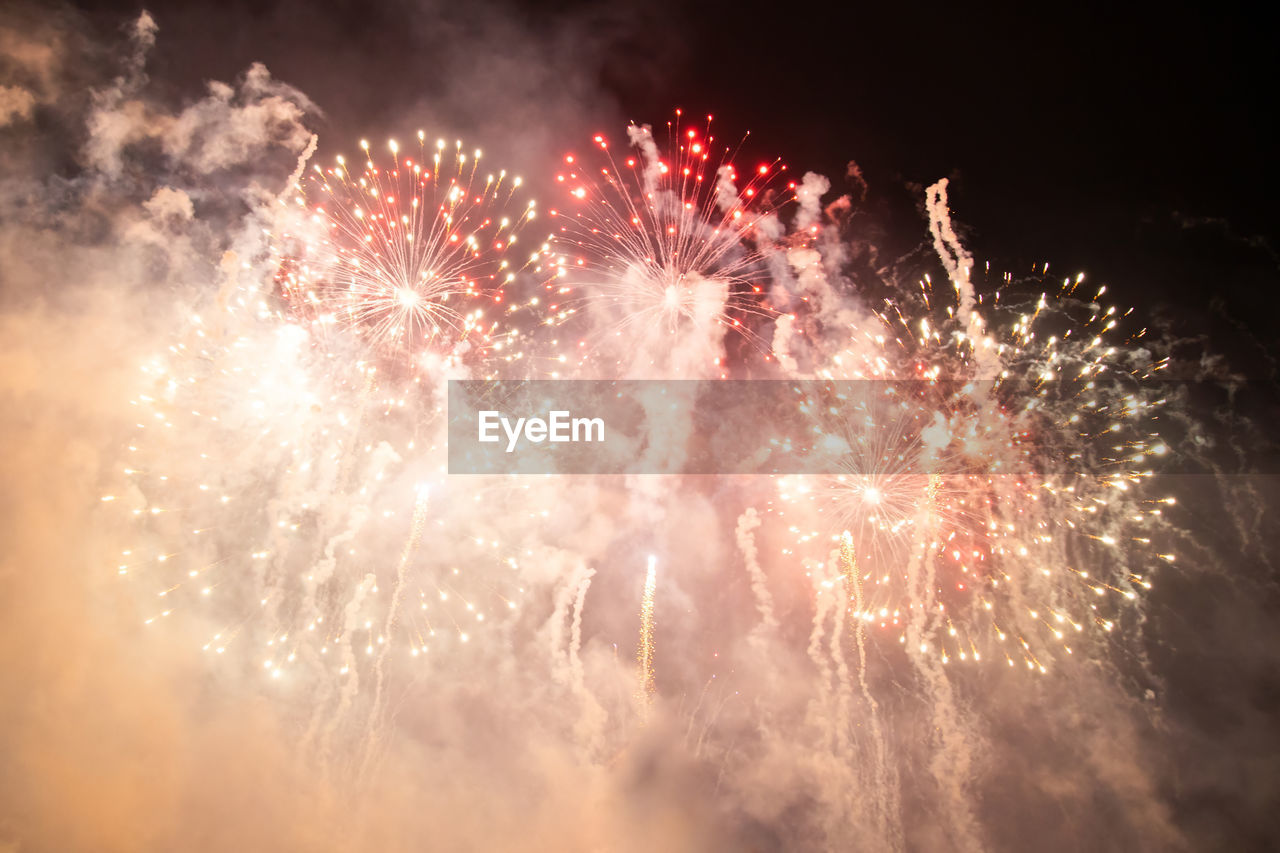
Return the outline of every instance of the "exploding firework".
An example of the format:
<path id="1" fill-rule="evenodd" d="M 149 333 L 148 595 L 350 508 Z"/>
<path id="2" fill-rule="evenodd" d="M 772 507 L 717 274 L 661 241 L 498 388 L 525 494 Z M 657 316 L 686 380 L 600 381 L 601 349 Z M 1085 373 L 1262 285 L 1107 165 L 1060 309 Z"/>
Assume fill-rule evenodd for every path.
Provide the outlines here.
<path id="1" fill-rule="evenodd" d="M 1044 672 L 1048 647 L 1073 654 L 1087 625 L 1111 631 L 1124 605 L 1150 586 L 1148 566 L 1172 556 L 1117 545 L 1151 546 L 1150 528 L 1171 498 L 1145 499 L 1139 495 L 1165 445 L 1155 430 L 1163 398 L 1151 380 L 1163 366 L 1137 345 L 1142 331 L 1115 345 L 1106 341 L 1123 312 L 1102 304 L 1105 288 L 1081 298 L 1082 276 L 1064 281 L 1057 292 L 1013 303 L 999 289 L 961 310 L 968 295 L 956 287 L 957 300 L 936 293 L 927 277 L 916 295 L 889 299 L 864 328 L 850 329 L 851 341 L 821 372 L 827 378 L 870 380 L 852 383 L 859 392 L 806 401 L 817 432 L 841 443 L 845 471 L 823 478 L 785 478 L 781 483 L 784 505 L 804 504 L 822 522 L 792 526 L 801 547 L 847 537 L 843 559 L 846 584 L 855 565 L 858 599 L 853 615 L 918 652 L 958 661 L 980 660 L 992 651 L 1005 662 Z"/>
<path id="2" fill-rule="evenodd" d="M 535 200 L 516 200 L 522 178 L 481 170 L 482 151 L 464 151 L 461 142 L 427 144 L 425 132 L 417 132 L 417 154 L 404 154 L 396 141 L 388 142 L 389 162 L 378 162 L 363 140 L 364 164 L 354 170 L 341 155 L 331 168 L 313 167 L 301 184 L 294 203 L 311 212 L 310 220 L 281 235 L 278 289 L 289 312 L 323 331 L 335 326 L 353 331 L 380 353 L 413 358 L 425 352 L 446 353 L 474 348 L 501 353 L 521 334 L 510 315 L 523 307 L 508 294 L 521 269 L 538 270 L 545 247 L 521 256 L 521 231 L 537 218 Z"/>
<path id="3" fill-rule="evenodd" d="M 331 364 L 338 358 L 313 346 L 304 328 L 286 323 L 260 329 L 222 346 L 199 334 L 143 366 L 149 387 L 133 401 L 139 415 L 121 490 L 108 498 L 133 516 L 137 542 L 123 553 L 118 571 L 154 597 L 148 623 L 184 610 L 186 618 L 208 623 L 205 649 L 216 655 L 241 647 L 276 678 L 294 669 L 347 675 L 364 659 L 381 662 L 390 647 L 415 658 L 443 646 L 466 642 L 494 611 L 514 609 L 519 595 L 515 556 L 494 539 L 471 536 L 450 540 L 447 547 L 425 556 L 416 543 L 451 525 L 488 491 L 483 483 L 460 489 L 442 476 L 436 405 L 429 389 L 414 383 L 426 401 L 394 396 L 378 385 L 375 368 Z M 393 572 L 382 571 L 383 542 L 407 541 Z M 439 506 L 425 502 L 431 488 L 441 497 Z"/>
<path id="4" fill-rule="evenodd" d="M 516 271 L 502 258 L 535 213 L 530 201 L 512 218 L 500 215 L 519 182 L 501 173 L 481 179 L 473 156 L 443 145 L 424 159 L 401 158 L 393 143 L 394 165 L 384 170 L 369 160 L 361 177 L 351 177 L 341 159 L 334 170 L 314 170 L 305 193 L 282 198 L 278 229 L 270 236 L 280 303 L 272 310 L 267 283 L 234 273 L 207 317 L 191 316 L 189 328 L 164 352 L 142 366 L 144 387 L 131 403 L 139 414 L 121 487 L 105 500 L 131 514 L 137 541 L 124 551 L 118 570 L 146 597 L 149 625 L 178 612 L 205 625 L 205 650 L 257 665 L 274 678 L 342 681 L 369 669 L 380 686 L 389 654 L 415 658 L 468 642 L 491 615 L 515 610 L 520 596 L 519 556 L 484 526 L 463 524 L 479 500 L 521 507 L 526 490 L 444 478 L 443 380 L 471 369 L 486 377 L 525 360 L 519 312 L 536 306 L 505 301 Z M 391 573 L 380 557 L 385 542 L 407 542 Z M 418 544 L 444 530 L 467 530 L 426 552 Z M 461 359 L 472 342 L 480 358 Z"/>
<path id="5" fill-rule="evenodd" d="M 733 330 L 764 350 L 755 328 L 776 315 L 767 302 L 769 275 L 765 255 L 784 230 L 778 219 L 778 209 L 793 198 L 794 184 L 784 182 L 786 166 L 777 161 L 760 164 L 743 175 L 734 164 L 739 149 L 720 144 L 711 133 L 710 116 L 702 131 L 681 126 L 680 113 L 669 125 L 666 150 L 660 148 L 649 125 L 628 127 L 629 154 L 619 164 L 604 136 L 594 137 L 594 153 L 583 161 L 569 154 L 557 179 L 567 193 L 564 207 L 551 212 L 556 224 L 552 248 L 559 274 L 554 297 L 565 313 L 584 307 L 597 322 L 600 337 L 620 340 L 618 362 L 634 355 L 635 340 L 658 336 L 657 348 L 670 347 L 675 339 Z M 721 352 L 710 357 L 717 371 L 724 369 Z"/>

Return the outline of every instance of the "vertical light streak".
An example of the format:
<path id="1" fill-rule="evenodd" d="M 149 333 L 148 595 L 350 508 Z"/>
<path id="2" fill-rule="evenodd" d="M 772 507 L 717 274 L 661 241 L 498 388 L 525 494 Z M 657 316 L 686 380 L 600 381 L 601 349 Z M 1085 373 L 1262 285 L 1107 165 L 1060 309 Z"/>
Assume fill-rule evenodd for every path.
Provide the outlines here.
<path id="1" fill-rule="evenodd" d="M 383 711 L 382 697 L 385 678 L 385 661 L 392 645 L 392 632 L 396 622 L 409 562 L 420 541 L 425 524 L 428 501 L 428 489 L 424 486 L 419 486 L 409 535 L 406 541 L 397 566 L 396 577 L 382 633 L 382 646 L 375 664 L 375 689 L 368 722 L 366 751 L 361 771 L 362 778 L 374 755 L 377 741 L 377 727 Z"/>
<path id="2" fill-rule="evenodd" d="M 641 626 L 637 659 L 639 667 L 639 682 L 637 694 L 642 720 L 647 721 L 655 689 L 654 655 L 655 651 L 654 638 L 654 599 L 656 587 L 656 556 L 650 555 L 648 559 L 648 566 L 640 614 L 641 618 Z"/>
<path id="3" fill-rule="evenodd" d="M 846 586 L 846 597 L 853 605 L 851 619 L 858 657 L 858 677 L 861 693 L 869 712 L 869 723 L 875 753 L 873 770 L 876 782 L 873 803 L 876 817 L 880 824 L 882 836 L 891 844 L 892 849 L 901 849 L 902 843 L 895 819 L 898 808 L 895 785 L 891 783 L 891 772 L 887 755 L 888 751 L 879 717 L 879 706 L 873 695 L 868 682 L 865 627 L 867 615 L 864 610 L 863 586 L 851 532 L 842 532 L 840 551 L 840 567 Z"/>

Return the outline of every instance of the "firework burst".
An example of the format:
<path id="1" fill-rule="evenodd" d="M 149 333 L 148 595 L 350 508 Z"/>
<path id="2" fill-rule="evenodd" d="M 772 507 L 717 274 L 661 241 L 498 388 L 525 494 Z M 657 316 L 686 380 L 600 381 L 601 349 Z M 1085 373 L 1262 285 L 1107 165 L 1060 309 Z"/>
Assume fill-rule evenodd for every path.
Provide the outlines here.
<path id="1" fill-rule="evenodd" d="M 780 206 L 793 199 L 794 184 L 785 182 L 786 166 L 775 159 L 743 173 L 733 164 L 740 150 L 719 144 L 711 133 L 711 116 L 701 131 L 682 126 L 680 113 L 669 123 L 666 150 L 661 149 L 649 125 L 628 127 L 629 154 L 619 163 L 604 135 L 594 137 L 594 154 L 582 161 L 568 154 L 557 180 L 567 194 L 564 208 L 552 211 L 555 223 L 552 249 L 559 275 L 554 297 L 566 313 L 585 306 L 600 321 L 601 335 L 623 340 L 656 335 L 670 339 L 715 329 L 737 332 L 762 349 L 755 327 L 777 315 L 767 304 L 769 277 L 765 254 L 784 229 L 777 217 Z"/>
<path id="2" fill-rule="evenodd" d="M 282 200 L 270 245 L 274 281 L 233 274 L 207 319 L 196 315 L 168 349 L 142 366 L 143 387 L 131 403 L 139 414 L 122 482 L 106 502 L 132 516 L 135 534 L 117 569 L 145 596 L 149 625 L 178 612 L 206 625 L 205 650 L 260 664 L 272 677 L 345 679 L 376 665 L 379 681 L 391 655 L 417 658 L 468 642 L 489 617 L 517 609 L 520 556 L 491 534 L 453 537 L 427 555 L 416 544 L 467 517 L 478 500 L 496 500 L 489 483 L 448 481 L 443 474 L 443 386 L 468 350 L 476 370 L 487 376 L 525 358 L 519 312 L 537 307 L 505 298 L 518 270 L 504 258 L 534 215 L 533 201 L 505 216 L 519 182 L 502 173 L 482 177 L 474 155 L 438 143 L 434 153 L 404 158 L 392 142 L 393 163 L 384 169 L 368 158 L 362 175 L 352 176 L 341 157 L 334 169 L 317 169 Z M 407 543 L 391 574 L 379 567 L 383 542 Z M 498 497 L 508 506 L 522 505 L 521 490 L 505 488 Z M 281 301 L 273 308 L 267 293 L 271 286 Z"/>
<path id="3" fill-rule="evenodd" d="M 352 330 L 380 353 L 412 358 L 426 351 L 450 351 L 463 344 L 502 351 L 515 329 L 508 315 L 522 307 L 511 303 L 507 291 L 523 268 L 536 267 L 544 252 L 534 250 L 520 259 L 520 231 L 537 217 L 534 200 L 516 200 L 523 181 L 504 172 L 482 171 L 482 151 L 465 151 L 461 142 L 427 144 L 425 132 L 417 133 L 416 153 L 406 155 L 394 139 L 388 143 L 389 162 L 379 162 L 363 140 L 364 164 L 355 169 L 340 155 L 330 168 L 312 167 L 294 201 L 311 212 L 310 221 L 296 231 L 303 239 L 283 234 L 278 290 L 292 315 L 304 318 L 322 332 L 334 326 Z"/>
<path id="4" fill-rule="evenodd" d="M 1058 292 L 1010 302 L 999 289 L 975 301 L 962 321 L 957 299 L 937 294 L 926 277 L 916 295 L 888 300 L 864 328 L 850 329 L 851 342 L 822 371 L 824 378 L 876 380 L 854 384 L 865 392 L 806 401 L 817 431 L 846 447 L 843 473 L 817 478 L 789 477 L 780 481 L 784 506 L 804 505 L 820 523 L 792 525 L 798 548 L 844 540 L 846 575 L 855 564 L 862 603 L 853 615 L 903 643 L 920 636 L 915 652 L 937 655 L 943 662 L 980 660 L 987 655 L 1044 672 L 1050 647 L 1071 654 L 1088 626 L 1111 632 L 1123 607 L 1150 585 L 1149 566 L 1173 556 L 1116 545 L 1151 546 L 1150 528 L 1171 498 L 1145 499 L 1140 493 L 1165 445 L 1155 432 L 1163 398 L 1151 380 L 1163 366 L 1137 345 L 1141 331 L 1118 343 L 1107 342 L 1123 312 L 1102 304 L 1105 288 L 1081 299 L 1082 278 L 1064 281 Z"/>
<path id="5" fill-rule="evenodd" d="M 346 676 L 369 662 L 381 665 L 389 651 L 415 658 L 469 641 L 490 616 L 517 608 L 519 554 L 489 535 L 449 538 L 448 547 L 426 555 L 416 544 L 451 526 L 478 501 L 496 499 L 486 484 L 448 482 L 444 476 L 436 404 L 426 388 L 413 383 L 398 397 L 379 385 L 375 368 L 368 363 L 353 373 L 339 358 L 314 346 L 302 326 L 274 323 L 221 345 L 198 334 L 142 366 L 146 390 L 132 401 L 139 415 L 121 485 L 104 499 L 133 518 L 134 542 L 122 553 L 118 573 L 134 583 L 148 605 L 148 625 L 182 611 L 186 620 L 208 625 L 204 648 L 215 656 L 239 649 L 238 660 L 256 660 L 270 676 L 316 674 Z M 387 573 L 379 555 L 396 540 L 408 543 Z M 503 500 L 518 505 L 520 495 L 505 491 Z M 415 401 L 408 392 L 415 388 L 427 399 Z M 441 497 L 436 505 L 426 502 L 428 492 Z"/>

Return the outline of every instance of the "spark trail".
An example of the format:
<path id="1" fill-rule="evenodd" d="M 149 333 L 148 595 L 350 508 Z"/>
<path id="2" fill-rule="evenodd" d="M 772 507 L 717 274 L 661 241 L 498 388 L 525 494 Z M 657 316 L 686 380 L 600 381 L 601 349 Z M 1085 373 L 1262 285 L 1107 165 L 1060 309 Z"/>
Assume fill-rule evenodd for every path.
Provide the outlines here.
<path id="1" fill-rule="evenodd" d="M 420 543 L 427 516 L 428 500 L 428 489 L 420 485 L 411 523 L 411 529 L 397 565 L 391 600 L 387 609 L 381 636 L 381 646 L 374 667 L 374 691 L 366 731 L 365 755 L 359 777 L 364 777 L 377 751 L 379 741 L 378 730 L 383 721 L 385 710 L 383 699 L 386 661 L 392 646 L 390 639 L 397 620 L 406 582 L 409 564 Z"/>
<path id="2" fill-rule="evenodd" d="M 654 598 L 656 590 L 656 557 L 651 555 L 648 559 L 648 563 L 640 614 L 641 622 L 639 643 L 637 652 L 638 674 L 638 683 L 636 697 L 641 717 L 642 724 L 648 721 L 656 689 L 654 663 L 655 648 L 654 637 Z"/>

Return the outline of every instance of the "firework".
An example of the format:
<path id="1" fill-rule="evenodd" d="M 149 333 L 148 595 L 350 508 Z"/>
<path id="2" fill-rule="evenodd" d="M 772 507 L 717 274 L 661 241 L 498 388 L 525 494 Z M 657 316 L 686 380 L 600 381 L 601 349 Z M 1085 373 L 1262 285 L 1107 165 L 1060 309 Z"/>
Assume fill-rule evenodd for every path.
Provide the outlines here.
<path id="1" fill-rule="evenodd" d="M 480 351 L 520 360 L 515 340 L 572 316 L 581 301 L 616 315 L 607 336 L 631 353 L 669 344 L 775 317 L 763 302 L 765 248 L 789 241 L 776 211 L 794 188 L 776 189 L 783 167 L 765 163 L 745 183 L 710 133 L 685 130 L 676 121 L 665 158 L 646 127 L 630 128 L 634 154 L 621 170 L 601 137 L 598 176 L 571 168 L 561 177 L 576 208 L 558 212 L 554 245 L 528 254 L 536 268 L 556 267 L 552 301 L 504 302 L 516 270 L 503 259 L 535 211 L 529 202 L 514 219 L 498 215 L 518 184 L 501 173 L 480 179 L 476 159 L 454 144 L 405 158 L 393 144 L 389 167 L 316 169 L 291 204 L 318 233 L 297 226 L 274 235 L 277 251 L 282 311 L 267 311 L 257 289 L 229 301 L 214 335 L 196 318 L 186 338 L 146 368 L 152 388 L 133 402 L 141 413 L 124 502 L 139 520 L 139 546 L 126 553 L 121 572 L 147 578 L 163 601 L 158 617 L 214 597 L 207 648 L 217 653 L 243 640 L 268 651 L 263 668 L 277 676 L 298 660 L 341 675 L 372 666 L 379 684 L 392 646 L 416 657 L 432 651 L 440 631 L 461 645 L 495 608 L 515 608 L 510 579 L 520 561 L 492 535 L 471 536 L 470 510 L 490 494 L 442 476 L 443 420 L 435 387 L 463 341 L 481 340 Z M 1126 563 L 1117 543 L 1149 540 L 1141 531 L 1164 503 L 1134 497 L 1163 447 L 1150 425 L 1160 406 L 1140 384 L 1162 367 L 1136 358 L 1135 339 L 1108 344 L 1124 312 L 1103 305 L 1104 288 L 1085 298 L 1080 278 L 1030 301 L 975 290 L 968 258 L 938 226 L 934 236 L 948 247 L 950 287 L 937 289 L 926 275 L 917 291 L 895 292 L 845 330 L 845 344 L 808 355 L 818 379 L 877 379 L 877 393 L 855 399 L 806 401 L 819 432 L 838 437 L 849 450 L 847 471 L 823 478 L 783 478 L 780 507 L 797 538 L 788 558 L 841 541 L 839 563 L 862 660 L 871 628 L 946 662 L 995 656 L 1043 672 L 1047 645 L 1070 652 L 1087 625 L 1111 630 L 1122 604 L 1150 584 L 1148 570 Z M 639 662 L 643 705 L 653 696 L 653 590 L 656 568 L 651 559 L 643 598 Z M 371 542 L 402 540 L 410 513 L 410 541 L 388 577 L 367 562 Z M 505 322 L 517 307 L 547 312 L 523 332 L 466 305 L 483 303 Z M 610 347 L 598 342 L 557 363 L 581 374 Z M 413 546 L 440 528 L 449 530 L 446 557 Z M 408 498 L 421 484 L 441 496 L 429 512 Z M 786 316 L 791 344 L 804 343 L 806 317 Z M 717 289 L 701 309 L 699 288 L 710 281 Z M 515 497 L 517 512 L 544 516 Z"/>
<path id="2" fill-rule="evenodd" d="M 648 559 L 648 563 L 640 613 L 641 625 L 637 656 L 639 670 L 639 683 L 637 689 L 637 700 L 641 709 L 642 717 L 646 717 L 656 689 L 654 666 L 654 597 L 656 590 L 656 558 L 651 555 Z"/>
<path id="3" fill-rule="evenodd" d="M 720 144 L 711 133 L 711 116 L 702 131 L 682 126 L 680 113 L 669 123 L 666 150 L 660 148 L 649 125 L 628 127 L 629 154 L 618 162 L 605 136 L 594 137 L 593 154 L 582 161 L 568 154 L 557 180 L 567 194 L 563 208 L 551 211 L 556 225 L 551 249 L 560 275 L 552 288 L 561 312 L 572 313 L 585 306 L 598 322 L 600 337 L 619 339 L 623 353 L 639 338 L 655 335 L 669 339 L 733 330 L 763 349 L 755 327 L 777 315 L 767 304 L 769 276 L 765 255 L 784 229 L 778 218 L 779 208 L 794 197 L 794 184 L 784 182 L 786 166 L 774 159 L 741 173 L 734 163 L 739 149 Z M 711 356 L 716 370 L 723 369 L 722 352 Z"/>
<path id="4" fill-rule="evenodd" d="M 132 402 L 139 414 L 123 485 L 110 502 L 131 512 L 137 544 L 125 550 L 118 571 L 161 600 L 148 624 L 180 611 L 208 624 L 204 648 L 217 656 L 236 648 L 275 678 L 310 672 L 343 679 L 371 666 L 380 692 L 389 653 L 423 659 L 442 645 L 464 645 L 491 614 L 517 608 L 519 558 L 491 535 L 450 537 L 446 547 L 424 556 L 415 546 L 423 537 L 456 524 L 478 500 L 494 499 L 490 485 L 447 481 L 443 474 L 444 378 L 469 371 L 489 378 L 526 360 L 525 340 L 539 301 L 509 298 L 521 269 L 535 272 L 545 246 L 517 263 L 519 235 L 536 217 L 535 202 L 515 200 L 521 179 L 480 170 L 481 153 L 439 141 L 430 147 L 421 131 L 414 156 L 391 141 L 385 159 L 365 151 L 364 167 L 351 170 L 342 156 L 332 168 L 305 170 L 309 147 L 277 209 L 269 241 L 274 276 L 260 281 L 227 265 L 228 280 L 207 321 L 198 315 L 170 348 L 143 366 L 144 388 Z M 410 539 L 392 573 L 383 576 L 380 544 L 403 535 L 396 529 L 412 514 Z M 525 489 L 504 489 L 501 495 L 520 506 Z M 429 489 L 440 498 L 428 514 L 423 497 Z"/>
<path id="5" fill-rule="evenodd" d="M 406 157 L 386 172 L 371 164 L 359 180 L 338 169 L 316 173 L 310 191 L 348 202 L 331 212 L 320 204 L 304 218 L 322 227 L 323 239 L 305 244 L 295 215 L 301 195 L 284 207 L 272 244 L 283 303 L 272 310 L 266 283 L 236 274 L 207 319 L 196 315 L 171 347 L 142 366 L 143 389 L 131 402 L 138 416 L 121 485 L 108 501 L 133 519 L 135 541 L 123 554 L 117 570 L 157 605 L 146 605 L 149 625 L 178 612 L 205 626 L 204 649 L 217 656 L 231 651 L 276 679 L 308 673 L 343 678 L 373 666 L 380 685 L 388 654 L 420 658 L 443 646 L 465 644 L 490 615 L 517 607 L 519 558 L 491 535 L 449 538 L 448 547 L 424 556 L 415 546 L 424 536 L 457 523 L 478 500 L 494 498 L 486 483 L 448 483 L 443 475 L 443 386 L 469 336 L 483 341 L 478 369 L 492 372 L 524 358 L 519 329 L 484 320 L 482 308 L 467 310 L 442 289 L 465 279 L 458 296 L 496 306 L 493 316 L 514 324 L 514 306 L 501 307 L 510 268 L 493 257 L 533 215 L 532 203 L 514 220 L 495 218 L 496 205 L 510 194 L 502 174 L 475 187 L 476 170 L 450 175 L 469 159 L 444 152 L 431 159 L 431 172 Z M 401 323 L 373 305 L 394 279 L 418 288 L 421 311 Z M 399 538 L 410 514 L 410 543 L 384 576 L 381 543 Z M 422 497 L 428 489 L 442 498 L 428 514 Z M 508 489 L 502 494 L 519 505 L 523 491 Z M 416 341 L 423 347 L 416 358 L 405 361 Z M 370 298 L 362 308 L 353 297 L 359 292 Z"/>
<path id="6" fill-rule="evenodd" d="M 346 669 L 336 648 L 350 644 L 371 660 L 392 642 L 412 657 L 425 654 L 446 637 L 464 644 L 494 606 L 511 609 L 516 555 L 506 555 L 497 541 L 465 539 L 451 543 L 452 560 L 422 558 L 414 546 L 427 533 L 450 523 L 450 513 L 426 514 L 423 500 L 428 484 L 458 502 L 476 497 L 441 477 L 433 403 L 417 404 L 379 388 L 370 365 L 349 379 L 347 364 L 333 370 L 333 357 L 309 345 L 304 329 L 286 323 L 219 347 L 211 344 L 193 352 L 184 344 L 144 366 L 151 386 L 133 401 L 140 414 L 123 486 L 113 500 L 134 518 L 138 543 L 124 553 L 118 572 L 153 592 L 160 603 L 148 622 L 181 610 L 212 624 L 204 647 L 216 655 L 243 644 L 266 650 L 263 668 L 276 677 L 301 658 L 320 668 Z M 379 578 L 377 555 L 405 516 L 405 495 L 420 495 L 411 502 L 410 538 L 391 576 Z M 464 578 L 457 565 L 465 561 L 485 571 Z"/>
<path id="7" fill-rule="evenodd" d="M 965 284 L 972 294 L 966 313 L 963 287 L 939 296 L 926 276 L 917 294 L 889 298 L 864 327 L 850 329 L 852 344 L 833 356 L 820 373 L 827 378 L 873 379 L 866 393 L 839 400 L 808 401 L 818 431 L 837 438 L 848 448 L 847 471 L 824 478 L 782 478 L 783 507 L 803 505 L 820 523 L 792 525 L 799 551 L 844 536 L 841 561 L 854 617 L 906 645 L 947 662 L 981 660 L 986 655 L 1040 672 L 1047 670 L 1047 649 L 1073 654 L 1088 626 L 1110 632 L 1125 605 L 1150 586 L 1150 566 L 1173 556 L 1118 545 L 1151 546 L 1150 528 L 1171 498 L 1142 498 L 1140 490 L 1165 447 L 1155 430 L 1163 398 L 1149 381 L 1162 367 L 1137 346 L 1142 331 L 1119 343 L 1107 342 L 1123 312 L 1102 303 L 1105 287 L 1082 299 L 1082 276 L 1064 281 L 1056 294 L 1011 301 L 1002 291 L 974 294 L 965 269 Z"/>
<path id="8" fill-rule="evenodd" d="M 381 353 L 412 358 L 425 351 L 450 352 L 463 345 L 502 351 L 518 333 L 508 316 L 522 306 L 512 301 L 508 292 L 522 269 L 537 268 L 544 249 L 522 254 L 521 231 L 537 218 L 536 201 L 516 199 L 523 179 L 481 169 L 482 151 L 465 151 L 461 142 L 428 144 L 425 133 L 419 131 L 415 153 L 405 154 L 393 139 L 378 160 L 363 140 L 364 164 L 353 169 L 342 155 L 331 168 L 312 167 L 293 202 L 310 212 L 310 221 L 281 236 L 279 292 L 290 313 L 325 331 L 329 326 L 350 329 Z"/>

